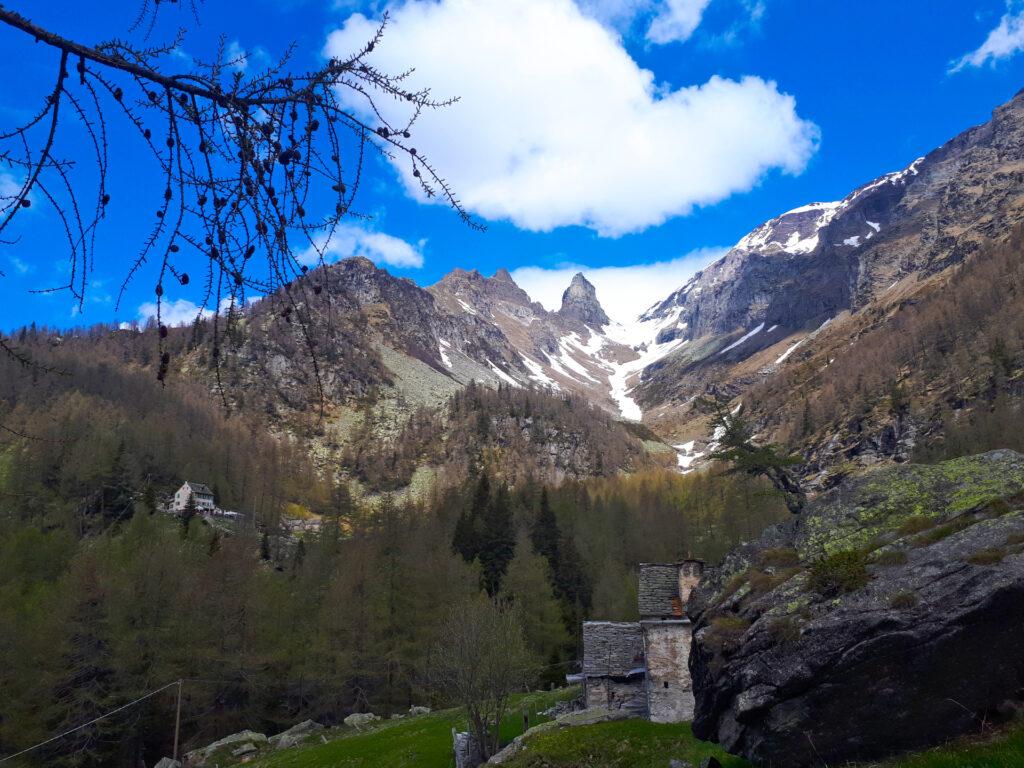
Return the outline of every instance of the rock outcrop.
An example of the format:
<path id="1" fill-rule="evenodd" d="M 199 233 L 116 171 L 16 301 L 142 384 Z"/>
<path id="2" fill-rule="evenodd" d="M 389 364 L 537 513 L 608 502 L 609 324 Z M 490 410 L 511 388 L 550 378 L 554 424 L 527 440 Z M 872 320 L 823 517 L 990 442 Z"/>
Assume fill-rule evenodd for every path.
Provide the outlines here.
<path id="1" fill-rule="evenodd" d="M 285 749 L 290 748 L 299 744 L 306 740 L 309 736 L 324 729 L 323 725 L 312 720 L 307 719 L 276 735 L 269 738 L 269 744 L 275 749 Z"/>
<path id="2" fill-rule="evenodd" d="M 267 735 L 249 730 L 245 730 L 225 737 L 202 748 L 188 752 L 185 756 L 185 767 L 190 768 L 203 768 L 211 763 L 213 758 L 236 757 L 258 751 L 260 745 L 265 745 L 268 741 Z"/>
<path id="3" fill-rule="evenodd" d="M 768 530 L 761 539 L 731 552 L 720 567 L 707 573 L 688 608 L 696 626 L 690 662 L 697 705 L 694 733 L 762 766 L 815 766 L 881 758 L 892 753 L 929 747 L 1011 714 L 1024 700 L 1024 465 L 1024 456 L 1010 451 L 997 451 L 937 465 L 886 467 L 852 481 L 815 501 L 804 515 Z"/>
<path id="4" fill-rule="evenodd" d="M 585 277 L 582 273 L 576 273 L 572 279 L 570 285 L 563 294 L 561 308 L 558 313 L 564 317 L 575 319 L 592 328 L 601 328 L 609 324 L 610 320 L 598 301 L 595 288 Z"/>

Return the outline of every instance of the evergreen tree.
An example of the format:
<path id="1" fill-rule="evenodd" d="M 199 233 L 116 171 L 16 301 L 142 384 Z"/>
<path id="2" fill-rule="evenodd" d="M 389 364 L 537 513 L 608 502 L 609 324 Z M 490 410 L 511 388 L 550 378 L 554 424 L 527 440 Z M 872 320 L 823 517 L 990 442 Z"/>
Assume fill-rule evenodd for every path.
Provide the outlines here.
<path id="1" fill-rule="evenodd" d="M 492 597 L 496 596 L 500 589 L 502 580 L 514 556 L 515 538 L 510 500 L 507 488 L 502 484 L 493 498 L 486 507 L 481 519 L 478 557 L 480 561 L 483 586 L 488 595 Z"/>
<path id="2" fill-rule="evenodd" d="M 767 478 L 783 497 L 789 511 L 794 514 L 800 514 L 806 502 L 806 493 L 792 468 L 802 462 L 801 457 L 787 452 L 775 444 L 756 445 L 753 441 L 755 429 L 742 413 L 742 408 L 730 412 L 728 398 L 717 393 L 711 398 L 701 399 L 701 406 L 711 410 L 711 424 L 718 434 L 719 448 L 710 454 L 711 459 L 726 462 L 731 465 L 731 471 Z"/>
<path id="3" fill-rule="evenodd" d="M 538 658 L 551 658 L 552 654 L 557 655 L 570 638 L 562 620 L 562 611 L 552 588 L 552 581 L 550 568 L 544 556 L 532 549 L 528 536 L 519 535 L 516 542 L 515 553 L 501 586 L 500 598 L 515 607 L 517 615 L 522 623 L 524 637 L 528 647 Z"/>
<path id="4" fill-rule="evenodd" d="M 194 494 L 190 493 L 185 506 L 181 514 L 181 534 L 183 538 L 188 538 L 191 524 L 196 517 L 198 513 L 195 501 Z"/>
<path id="5" fill-rule="evenodd" d="M 91 554 L 86 553 L 71 573 L 64 618 L 66 638 L 60 658 L 60 675 L 54 687 L 55 716 L 52 721 L 52 730 L 59 732 L 92 720 L 116 707 L 118 703 L 116 669 L 112 651 L 105 593 L 100 581 L 99 569 Z M 45 764 L 72 768 L 97 768 L 117 764 L 118 736 L 123 730 L 123 724 L 107 719 L 73 733 L 53 746 Z"/>
<path id="6" fill-rule="evenodd" d="M 461 555 L 466 562 L 472 562 L 479 554 L 482 544 L 482 522 L 491 503 L 490 482 L 487 472 L 483 471 L 478 478 L 469 507 L 463 510 L 458 518 L 453 536 L 453 549 Z"/>
<path id="7" fill-rule="evenodd" d="M 539 508 L 531 532 L 531 539 L 534 549 L 545 557 L 552 568 L 557 567 L 558 557 L 558 544 L 560 533 L 557 521 L 551 507 L 547 488 L 543 487 L 541 494 Z"/>

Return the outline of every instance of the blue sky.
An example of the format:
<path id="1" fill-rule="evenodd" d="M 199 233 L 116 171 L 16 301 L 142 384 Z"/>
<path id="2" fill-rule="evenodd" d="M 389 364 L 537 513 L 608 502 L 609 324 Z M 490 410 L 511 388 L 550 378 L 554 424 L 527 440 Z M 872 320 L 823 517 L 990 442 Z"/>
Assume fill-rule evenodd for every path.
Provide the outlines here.
<path id="1" fill-rule="evenodd" d="M 385 69 L 415 64 L 417 83 L 433 85 L 437 96 L 462 96 L 458 105 L 423 122 L 416 137 L 488 229 L 482 234 L 468 229 L 445 207 L 423 202 L 408 192 L 399 170 L 375 160 L 358 206 L 374 218 L 352 226 L 333 253 L 370 255 L 394 273 L 428 286 L 454 267 L 514 271 L 534 297 L 552 304 L 568 280 L 566 265 L 584 265 L 613 314 L 623 316 L 667 295 L 702 264 L 767 218 L 810 201 L 837 199 L 871 178 L 900 168 L 988 115 L 1024 86 L 1024 5 L 1000 0 L 863 0 L 859 2 L 789 0 L 413 0 L 388 6 L 375 0 L 252 0 L 244 6 L 224 0 L 207 0 L 200 7 L 201 25 L 174 8 L 163 16 L 152 40 L 171 40 L 178 25 L 190 25 L 174 66 L 187 67 L 187 55 L 210 58 L 220 36 L 248 54 L 248 71 L 256 71 L 294 42 L 296 68 L 314 67 L 327 50 L 340 52 L 361 38 L 387 6 L 395 23 L 374 55 Z M 83 312 L 67 294 L 32 294 L 66 279 L 66 255 L 55 216 L 37 204 L 20 216 L 17 243 L 0 245 L 0 329 L 31 322 L 61 326 L 137 319 L 152 299 L 153 276 L 143 272 L 129 286 L 118 311 L 113 304 L 129 262 L 141 242 L 161 182 L 132 134 L 115 117 L 109 126 L 116 151 L 111 169 L 112 208 L 98 235 L 96 258 Z M 68 37 L 90 43 L 127 35 L 138 1 L 11 0 L 7 6 Z M 32 111 L 51 82 L 54 52 L 0 26 L 5 57 L 0 62 L 0 129 L 6 130 Z M 202 295 L 183 286 L 168 296 L 186 318 Z M 64 155 L 83 148 L 69 135 Z"/>

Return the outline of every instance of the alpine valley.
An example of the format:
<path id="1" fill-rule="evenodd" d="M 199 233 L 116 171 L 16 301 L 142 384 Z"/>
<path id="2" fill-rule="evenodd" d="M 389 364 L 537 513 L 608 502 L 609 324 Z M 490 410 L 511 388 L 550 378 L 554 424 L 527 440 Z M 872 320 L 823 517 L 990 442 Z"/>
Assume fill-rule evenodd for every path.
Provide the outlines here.
<path id="1" fill-rule="evenodd" d="M 686 471 L 700 466 L 715 438 L 697 398 L 712 389 L 744 404 L 766 439 L 776 440 L 805 455 L 811 488 L 830 484 L 859 466 L 910 459 L 922 434 L 932 446 L 954 441 L 966 425 L 999 407 L 999 394 L 1021 393 L 1021 370 L 1002 364 L 1016 358 L 1024 339 L 1020 305 L 1019 227 L 1024 219 L 1024 94 L 995 110 L 989 122 L 966 131 L 903 169 L 867 182 L 837 202 L 812 202 L 758 225 L 723 256 L 666 297 L 650 296 L 651 307 L 629 325 L 611 321 L 584 275 L 574 276 L 557 311 L 549 311 L 528 296 L 504 268 L 490 277 L 457 269 L 426 289 L 358 257 L 312 271 L 290 289 L 313 319 L 326 412 L 321 419 L 314 373 L 298 331 L 274 300 L 259 301 L 244 313 L 233 332 L 240 341 L 226 352 L 223 392 L 239 406 L 272 411 L 281 430 L 310 436 L 320 457 L 343 453 L 370 432 L 405 452 L 418 470 L 453 463 L 454 445 L 439 457 L 409 438 L 409 421 L 434 412 L 471 384 L 552 394 L 554 402 L 590 403 L 586 429 L 602 430 L 601 449 L 582 436 L 582 426 L 553 411 L 540 432 L 525 412 L 506 425 L 492 447 L 528 457 L 524 464 L 552 479 L 668 464 Z M 179 372 L 209 379 L 210 343 L 195 343 L 193 330 L 179 330 Z M 122 343 L 138 351 L 152 342 L 122 332 Z"/>

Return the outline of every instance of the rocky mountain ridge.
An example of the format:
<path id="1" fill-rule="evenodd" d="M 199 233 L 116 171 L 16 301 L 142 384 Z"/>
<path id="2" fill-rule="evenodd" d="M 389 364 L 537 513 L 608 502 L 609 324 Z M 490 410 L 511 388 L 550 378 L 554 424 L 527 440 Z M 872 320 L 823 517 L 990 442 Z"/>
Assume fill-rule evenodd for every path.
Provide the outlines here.
<path id="1" fill-rule="evenodd" d="M 904 169 L 864 184 L 839 201 L 813 203 L 793 209 L 755 228 L 723 256 L 628 325 L 613 321 L 603 309 L 592 284 L 581 274 L 574 275 L 556 312 L 534 301 L 503 268 L 490 277 L 457 268 L 426 290 L 359 257 L 309 272 L 290 289 L 296 307 L 335 330 L 316 339 L 327 396 L 337 405 L 369 395 L 433 407 L 474 380 L 489 386 L 534 387 L 580 396 L 620 418 L 641 421 L 679 449 L 682 468 L 697 466 L 711 438 L 693 402 L 710 386 L 739 397 L 813 356 L 827 336 L 832 355 L 844 355 L 844 338 L 858 332 L 856 319 L 897 302 L 910 302 L 927 281 L 969 258 L 1024 220 L 1024 95 L 994 110 L 992 121 L 967 131 Z M 312 378 L 303 369 L 302 343 L 295 330 L 275 332 L 282 319 L 262 301 L 247 313 L 246 325 L 264 330 L 243 342 L 239 380 L 264 379 L 297 411 L 308 398 Z"/>

